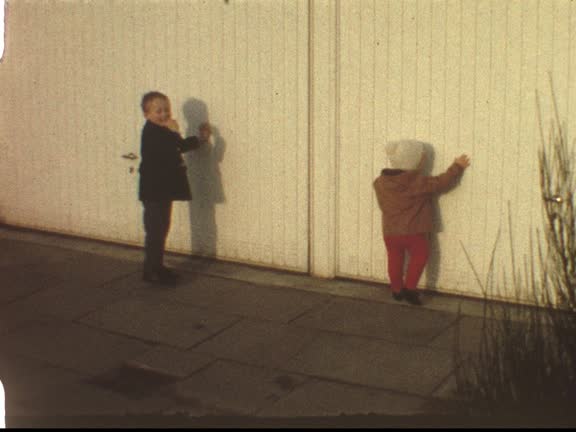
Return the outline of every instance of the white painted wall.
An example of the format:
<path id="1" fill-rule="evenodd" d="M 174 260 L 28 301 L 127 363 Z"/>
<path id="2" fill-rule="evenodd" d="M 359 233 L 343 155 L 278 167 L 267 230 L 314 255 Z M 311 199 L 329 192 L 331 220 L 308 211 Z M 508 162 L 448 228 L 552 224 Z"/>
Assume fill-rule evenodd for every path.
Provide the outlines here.
<path id="1" fill-rule="evenodd" d="M 7 223 L 135 244 L 143 242 L 140 204 L 137 200 L 138 161 L 131 163 L 120 155 L 132 152 L 139 155 L 140 133 L 144 121 L 139 106 L 141 95 L 150 90 L 159 90 L 170 96 L 176 117 L 185 133 L 194 134 L 199 123 L 208 118 L 215 130 L 212 146 L 187 157 L 194 201 L 175 205 L 168 249 L 196 253 L 302 271 L 308 271 L 308 5 L 306 0 L 271 1 L 121 0 L 63 1 L 11 0 L 8 7 L 6 56 L 0 67 L 1 121 L 0 144 L 4 152 L 0 164 L 4 186 L 0 191 L 0 217 Z"/>
<path id="2" fill-rule="evenodd" d="M 381 238 L 379 213 L 371 183 L 386 163 L 382 147 L 388 139 L 413 138 L 430 143 L 436 151 L 431 173 L 440 174 L 463 151 L 472 156 L 472 166 L 457 189 L 439 200 L 443 230 L 433 238 L 434 253 L 422 284 L 444 291 L 479 295 L 461 245 L 467 249 L 480 275 L 485 275 L 498 228 L 502 226 L 502 247 L 507 246 L 507 202 L 511 209 L 517 253 L 528 252 L 529 231 L 541 224 L 536 152 L 540 143 L 536 119 L 535 90 L 541 91 L 545 118 L 551 118 L 547 71 L 553 76 L 559 107 L 569 131 L 576 129 L 576 83 L 572 76 L 576 58 L 576 6 L 569 0 L 209 0 L 10 0 L 7 11 L 6 52 L 0 67 L 0 180 L 0 220 L 10 224 L 142 245 L 141 210 L 137 194 L 137 166 L 120 155 L 138 151 L 143 120 L 138 103 L 143 93 L 154 88 L 169 95 L 181 127 L 190 134 L 207 117 L 217 130 L 210 151 L 201 151 L 187 158 L 195 200 L 175 206 L 168 249 L 301 271 L 324 277 L 340 276 L 387 282 L 385 249 Z M 505 264 L 508 253 L 504 250 L 499 258 Z"/>

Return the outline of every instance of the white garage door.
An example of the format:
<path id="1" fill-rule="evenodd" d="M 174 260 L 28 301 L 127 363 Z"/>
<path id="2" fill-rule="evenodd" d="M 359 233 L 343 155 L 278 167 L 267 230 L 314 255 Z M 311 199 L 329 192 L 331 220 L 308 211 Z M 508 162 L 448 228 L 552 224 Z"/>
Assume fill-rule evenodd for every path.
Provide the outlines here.
<path id="1" fill-rule="evenodd" d="M 447 168 L 455 156 L 465 152 L 471 156 L 472 164 L 458 188 L 439 200 L 441 232 L 432 236 L 433 253 L 421 283 L 444 291 L 481 294 L 463 250 L 468 252 L 479 275 L 486 276 L 498 228 L 502 228 L 498 265 L 509 267 L 508 202 L 511 208 L 514 246 L 517 255 L 529 254 L 530 232 L 541 227 L 541 210 L 537 158 L 537 150 L 541 144 L 536 112 L 536 89 L 541 93 L 545 120 L 551 116 L 548 72 L 553 78 L 561 115 L 568 120 L 568 130 L 576 131 L 576 90 L 573 69 L 576 64 L 575 7 L 571 1 L 496 0 L 432 1 L 403 0 L 377 1 L 350 0 L 339 3 L 339 83 L 338 204 L 337 273 L 342 276 L 387 282 L 386 255 L 381 235 L 380 216 L 371 183 L 385 165 L 384 145 L 387 140 L 410 138 L 429 143 L 435 150 L 432 172 L 435 176 Z"/>
<path id="2" fill-rule="evenodd" d="M 174 113 L 184 131 L 193 134 L 201 121 L 209 119 L 216 131 L 211 147 L 187 157 L 194 199 L 193 203 L 176 203 L 168 248 L 178 252 L 203 254 L 302 271 L 308 270 L 308 1 L 183 1 L 126 0 L 120 1 L 14 1 L 9 4 L 7 20 L 7 49 L 0 67 L 0 92 L 3 96 L 0 141 L 3 151 L 1 164 L 6 185 L 0 189 L 0 217 L 7 223 L 135 244 L 142 244 L 141 208 L 137 198 L 138 160 L 124 159 L 122 155 L 139 154 L 140 132 L 144 121 L 138 104 L 143 93 L 156 89 L 170 95 Z"/>

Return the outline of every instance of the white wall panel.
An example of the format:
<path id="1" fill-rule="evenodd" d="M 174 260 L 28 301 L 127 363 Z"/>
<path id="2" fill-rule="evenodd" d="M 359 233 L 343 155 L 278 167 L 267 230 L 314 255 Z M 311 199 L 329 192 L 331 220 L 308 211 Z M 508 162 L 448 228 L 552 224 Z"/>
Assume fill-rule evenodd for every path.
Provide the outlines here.
<path id="1" fill-rule="evenodd" d="M 510 264 L 508 217 L 508 205 L 512 213 L 512 236 L 517 258 L 529 255 L 530 233 L 542 227 L 537 155 L 541 143 L 538 129 L 535 93 L 539 90 L 547 129 L 552 113 L 548 77 L 551 72 L 562 118 L 566 119 L 569 131 L 576 128 L 573 115 L 576 93 L 571 74 L 574 67 L 573 4 L 566 0 L 356 0 L 342 2 L 339 10 L 338 79 L 341 95 L 338 113 L 339 150 L 337 275 L 362 279 L 387 281 L 386 256 L 379 224 L 380 215 L 371 183 L 385 165 L 384 144 L 389 140 L 404 138 L 417 139 L 431 144 L 435 150 L 431 174 L 442 173 L 458 155 L 465 152 L 471 156 L 472 164 L 457 189 L 439 198 L 439 232 L 431 237 L 433 253 L 420 285 L 444 291 L 481 295 L 461 245 L 467 250 L 477 272 L 484 278 L 489 269 L 492 247 L 499 231 L 501 235 L 496 263 L 502 268 Z"/>
<path id="2" fill-rule="evenodd" d="M 383 151 L 381 147 L 380 137 L 387 135 L 389 120 L 393 111 L 389 103 L 383 103 L 388 100 L 389 90 L 386 80 L 380 78 L 388 76 L 389 58 L 388 34 L 389 30 L 388 21 L 389 17 L 387 4 L 375 4 L 374 9 L 375 36 L 374 57 L 374 126 L 372 172 L 377 172 L 380 168 Z M 377 242 L 371 241 L 372 267 L 370 272 L 382 280 L 384 273 L 386 256 L 383 248 L 379 247 Z M 372 219 L 370 223 L 372 230 L 372 239 L 381 238 L 381 218 L 377 212 L 372 212 Z M 371 196 L 371 206 L 374 205 L 375 196 Z"/>
<path id="3" fill-rule="evenodd" d="M 10 186 L 0 192 L 0 217 L 7 223 L 136 244 L 143 243 L 141 207 L 137 199 L 138 163 L 121 158 L 122 153 L 139 153 L 140 133 L 144 121 L 139 106 L 141 95 L 150 90 L 159 90 L 171 97 L 173 112 L 185 134 L 195 134 L 199 124 L 208 119 L 215 128 L 212 145 L 186 157 L 194 198 L 191 203 L 175 203 L 168 249 L 303 271 L 308 269 L 308 4 L 307 0 L 202 1 L 198 0 L 109 0 L 75 1 L 11 0 L 8 5 L 6 54 L 0 66 L 0 93 L 4 104 L 0 142 L 4 156 L 0 162 L 3 181 Z"/>
<path id="4" fill-rule="evenodd" d="M 310 156 L 310 267 L 312 274 L 324 277 L 333 277 L 335 272 L 337 234 L 336 227 L 337 187 L 339 180 L 337 165 L 338 160 L 337 153 L 339 141 L 336 111 L 339 98 L 339 88 L 336 71 L 339 61 L 337 55 L 338 27 L 338 9 L 341 3 L 331 0 L 310 0 L 310 91 L 309 95 L 310 111 L 310 129 L 309 134 Z"/>

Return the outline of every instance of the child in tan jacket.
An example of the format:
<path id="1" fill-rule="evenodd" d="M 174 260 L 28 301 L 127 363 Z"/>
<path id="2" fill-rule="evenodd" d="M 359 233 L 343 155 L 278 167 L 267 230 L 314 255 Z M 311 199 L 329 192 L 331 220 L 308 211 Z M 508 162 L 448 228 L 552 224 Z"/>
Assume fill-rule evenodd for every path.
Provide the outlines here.
<path id="1" fill-rule="evenodd" d="M 388 270 L 393 298 L 398 301 L 405 299 L 411 304 L 421 305 L 417 288 L 417 284 L 427 262 L 429 254 L 428 235 L 433 229 L 433 211 L 432 198 L 437 194 L 447 191 L 470 164 L 469 158 L 464 154 L 454 160 L 453 164 L 440 176 L 425 176 L 421 172 L 425 162 L 424 144 L 416 141 L 396 141 L 386 144 L 386 152 L 392 168 L 382 170 L 381 175 L 374 180 L 373 184 L 382 214 L 382 230 L 388 257 Z M 404 258 L 406 251 L 410 256 L 405 279 L 403 278 Z"/>

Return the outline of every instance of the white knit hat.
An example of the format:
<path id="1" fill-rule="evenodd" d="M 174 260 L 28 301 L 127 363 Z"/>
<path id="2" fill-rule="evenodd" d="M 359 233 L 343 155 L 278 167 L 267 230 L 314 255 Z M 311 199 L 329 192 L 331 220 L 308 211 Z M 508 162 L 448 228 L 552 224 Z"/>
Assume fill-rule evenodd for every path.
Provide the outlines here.
<path id="1" fill-rule="evenodd" d="M 392 169 L 413 170 L 417 168 L 421 160 L 424 149 L 423 143 L 415 140 L 401 140 L 397 141 L 392 141 L 387 143 L 385 147 L 385 151 Z"/>

